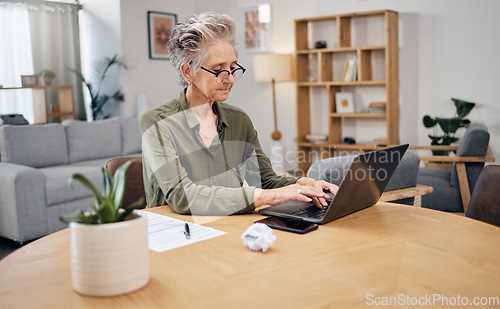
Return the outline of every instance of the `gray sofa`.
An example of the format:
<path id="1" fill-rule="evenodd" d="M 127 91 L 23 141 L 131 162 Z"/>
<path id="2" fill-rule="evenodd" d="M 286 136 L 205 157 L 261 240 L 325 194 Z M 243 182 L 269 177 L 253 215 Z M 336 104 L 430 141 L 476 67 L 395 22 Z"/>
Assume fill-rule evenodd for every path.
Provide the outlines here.
<path id="1" fill-rule="evenodd" d="M 73 190 L 68 185 L 68 178 L 77 172 L 86 176 L 96 185 L 100 187 L 102 179 L 101 167 L 112 158 L 124 156 L 141 156 L 141 135 L 137 118 L 113 118 L 94 122 L 67 120 L 61 124 L 57 123 L 42 125 L 14 126 L 0 126 L 0 237 L 8 238 L 21 243 L 50 234 L 66 227 L 58 218 L 62 214 L 69 213 L 81 209 L 89 209 L 92 204 L 92 199 L 90 191 L 77 182 L 73 182 Z"/>

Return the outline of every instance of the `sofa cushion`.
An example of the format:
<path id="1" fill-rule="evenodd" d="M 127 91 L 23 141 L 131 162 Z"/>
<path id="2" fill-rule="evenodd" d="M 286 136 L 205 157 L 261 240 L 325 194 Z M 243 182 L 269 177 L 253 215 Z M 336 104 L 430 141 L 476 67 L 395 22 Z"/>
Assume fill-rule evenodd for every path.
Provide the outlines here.
<path id="1" fill-rule="evenodd" d="M 73 189 L 67 184 L 71 176 L 75 173 L 81 173 L 91 181 L 97 188 L 101 189 L 102 176 L 101 167 L 97 166 L 92 167 L 90 166 L 65 165 L 61 166 L 55 166 L 38 169 L 45 175 L 46 202 L 48 206 L 54 205 L 91 196 L 91 192 L 78 181 L 73 181 L 72 183 Z M 89 204 L 87 208 L 89 209 L 92 204 Z"/>
<path id="2" fill-rule="evenodd" d="M 70 163 L 87 160 L 109 157 L 121 156 L 121 127 L 119 118 L 114 118 L 90 122 L 74 120 L 66 120 L 62 123 L 66 128 L 68 147 L 69 161 Z"/>
<path id="3" fill-rule="evenodd" d="M 45 125 L 36 125 L 16 126 L 12 125 L 0 126 L 0 147 L 2 162 L 31 166 L 36 168 L 64 164 L 68 164 L 67 142 L 65 130 L 63 126 L 59 124 L 47 124 Z"/>
<path id="4" fill-rule="evenodd" d="M 129 118 L 125 119 L 122 119 L 121 125 L 122 133 L 122 154 L 125 155 L 141 153 L 141 145 L 142 141 L 138 118 Z"/>

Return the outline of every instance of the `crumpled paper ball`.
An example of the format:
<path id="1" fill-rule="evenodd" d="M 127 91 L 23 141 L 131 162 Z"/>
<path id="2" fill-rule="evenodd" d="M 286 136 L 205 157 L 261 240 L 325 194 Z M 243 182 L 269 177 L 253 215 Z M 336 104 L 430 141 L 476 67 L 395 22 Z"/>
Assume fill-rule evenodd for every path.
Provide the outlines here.
<path id="1" fill-rule="evenodd" d="M 273 233 L 272 229 L 265 224 L 261 223 L 254 223 L 243 233 L 241 237 L 244 241 L 244 245 L 248 246 L 251 250 L 255 251 L 259 251 L 266 252 L 270 246 L 274 243 L 277 237 Z"/>

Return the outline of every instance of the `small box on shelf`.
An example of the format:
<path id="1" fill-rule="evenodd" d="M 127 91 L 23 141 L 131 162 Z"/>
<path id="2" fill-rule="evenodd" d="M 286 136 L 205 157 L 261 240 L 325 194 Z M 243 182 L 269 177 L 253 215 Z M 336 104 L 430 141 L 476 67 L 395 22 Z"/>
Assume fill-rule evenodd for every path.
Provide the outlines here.
<path id="1" fill-rule="evenodd" d="M 384 102 L 372 102 L 369 104 L 368 111 L 368 112 L 373 114 L 386 113 L 386 103 Z"/>
<path id="2" fill-rule="evenodd" d="M 387 138 L 383 137 L 378 137 L 380 138 L 375 138 L 373 139 L 373 143 L 378 146 L 385 146 L 383 147 L 387 146 Z"/>

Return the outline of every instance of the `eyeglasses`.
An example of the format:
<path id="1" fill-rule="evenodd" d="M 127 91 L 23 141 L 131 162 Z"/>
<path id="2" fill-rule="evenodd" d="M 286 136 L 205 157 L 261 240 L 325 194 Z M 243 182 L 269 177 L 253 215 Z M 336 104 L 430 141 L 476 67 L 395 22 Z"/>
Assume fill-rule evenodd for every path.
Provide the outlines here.
<path id="1" fill-rule="evenodd" d="M 237 68 L 233 69 L 231 72 L 227 70 L 212 71 L 205 68 L 203 67 L 199 67 L 202 69 L 216 76 L 216 81 L 218 84 L 222 84 L 226 82 L 229 76 L 229 74 L 233 75 L 235 81 L 239 80 L 243 75 L 245 73 L 246 69 L 237 63 L 236 64 Z"/>

